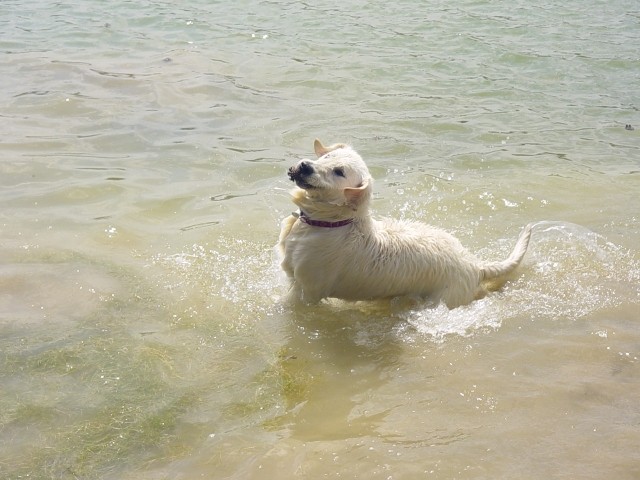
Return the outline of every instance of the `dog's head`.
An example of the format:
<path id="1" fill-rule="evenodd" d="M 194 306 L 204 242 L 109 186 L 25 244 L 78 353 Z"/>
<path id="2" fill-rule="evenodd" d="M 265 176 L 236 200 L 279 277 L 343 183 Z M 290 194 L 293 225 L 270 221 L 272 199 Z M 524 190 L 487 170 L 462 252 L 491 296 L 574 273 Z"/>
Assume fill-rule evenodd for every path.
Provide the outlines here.
<path id="1" fill-rule="evenodd" d="M 289 177 L 301 189 L 305 191 L 307 200 L 313 203 L 322 203 L 331 205 L 335 207 L 343 207 L 352 213 L 366 211 L 371 196 L 372 178 L 365 163 L 357 152 L 347 145 L 340 143 L 325 147 L 317 138 L 314 143 L 314 150 L 318 157 L 315 161 L 307 159 L 302 160 L 288 170 Z"/>

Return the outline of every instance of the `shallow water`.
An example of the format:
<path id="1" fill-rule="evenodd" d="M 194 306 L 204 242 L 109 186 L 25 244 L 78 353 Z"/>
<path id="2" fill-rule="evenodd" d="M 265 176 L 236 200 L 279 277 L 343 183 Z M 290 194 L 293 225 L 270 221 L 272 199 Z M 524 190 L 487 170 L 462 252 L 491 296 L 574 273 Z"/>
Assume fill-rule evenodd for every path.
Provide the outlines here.
<path id="1" fill-rule="evenodd" d="M 321 2 L 287 4 L 276 2 L 108 2 L 66 0 L 49 5 L 6 0 L 0 18 L 2 125 L 0 175 L 0 474 L 4 478 L 171 479 L 216 478 L 637 478 L 640 473 L 640 336 L 638 329 L 640 306 L 640 113 L 640 9 L 635 1 L 542 3 L 534 6 L 524 2 Z M 291 211 L 286 170 L 296 160 L 311 155 L 313 139 L 350 142 L 365 157 L 375 178 L 375 214 L 423 220 L 450 230 L 483 259 L 505 258 L 523 224 L 538 221 L 523 266 L 503 290 L 458 310 L 393 302 L 351 304 L 335 301 L 293 309 L 279 302 L 287 287 L 273 250 L 281 219 Z"/>

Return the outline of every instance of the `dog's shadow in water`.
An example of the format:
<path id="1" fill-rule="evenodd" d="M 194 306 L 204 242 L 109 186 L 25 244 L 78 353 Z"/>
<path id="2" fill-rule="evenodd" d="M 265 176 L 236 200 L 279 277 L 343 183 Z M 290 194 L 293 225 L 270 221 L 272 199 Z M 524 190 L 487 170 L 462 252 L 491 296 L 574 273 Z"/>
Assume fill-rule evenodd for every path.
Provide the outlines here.
<path id="1" fill-rule="evenodd" d="M 290 311 L 290 327 L 289 340 L 280 352 L 280 359 L 283 393 L 287 400 L 286 413 L 276 419 L 274 425 L 277 429 L 284 428 L 295 438 L 303 441 L 344 439 L 376 434 L 376 428 L 387 413 L 379 411 L 368 413 L 362 405 L 371 393 L 386 383 L 399 364 L 403 346 L 397 334 L 397 327 L 402 321 L 399 317 L 392 315 L 388 308 L 374 304 L 359 304 L 324 301 L 317 305 L 292 307 Z"/>

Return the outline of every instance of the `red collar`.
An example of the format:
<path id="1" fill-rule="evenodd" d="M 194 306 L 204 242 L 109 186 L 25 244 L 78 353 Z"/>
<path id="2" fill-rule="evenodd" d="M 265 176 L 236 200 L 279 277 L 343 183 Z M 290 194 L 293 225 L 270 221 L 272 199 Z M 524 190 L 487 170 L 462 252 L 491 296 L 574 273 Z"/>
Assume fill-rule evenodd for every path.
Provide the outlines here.
<path id="1" fill-rule="evenodd" d="M 352 223 L 355 220 L 352 218 L 343 220 L 335 222 L 324 221 L 318 220 L 313 220 L 307 216 L 304 212 L 300 212 L 298 218 L 303 222 L 311 226 L 321 227 L 328 228 L 335 228 L 345 226 Z"/>

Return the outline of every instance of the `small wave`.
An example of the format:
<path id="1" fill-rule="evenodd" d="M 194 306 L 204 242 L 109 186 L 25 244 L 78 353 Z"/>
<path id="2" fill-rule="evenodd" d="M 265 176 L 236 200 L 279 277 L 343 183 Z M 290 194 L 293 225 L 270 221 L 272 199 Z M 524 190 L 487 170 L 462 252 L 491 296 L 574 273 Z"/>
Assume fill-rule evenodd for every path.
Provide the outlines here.
<path id="1" fill-rule="evenodd" d="M 498 329 L 501 325 L 502 320 L 497 302 L 492 298 L 486 298 L 469 305 L 450 310 L 444 305 L 430 306 L 404 314 L 404 323 L 398 325 L 397 332 L 403 340 L 411 342 L 415 340 L 415 336 L 427 337 L 438 343 L 445 341 L 449 336 L 469 336 L 478 331 Z"/>

